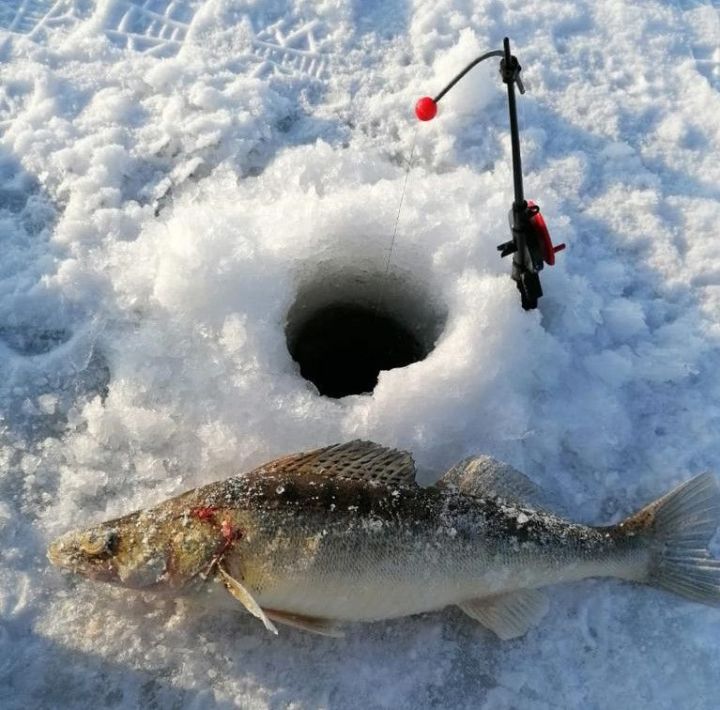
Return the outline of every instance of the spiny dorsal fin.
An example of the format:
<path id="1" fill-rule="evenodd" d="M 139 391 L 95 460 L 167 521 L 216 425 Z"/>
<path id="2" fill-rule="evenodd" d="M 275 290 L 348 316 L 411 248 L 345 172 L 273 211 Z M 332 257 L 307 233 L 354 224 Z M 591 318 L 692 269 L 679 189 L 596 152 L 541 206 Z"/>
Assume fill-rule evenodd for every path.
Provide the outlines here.
<path id="1" fill-rule="evenodd" d="M 469 600 L 458 605 L 466 614 L 494 632 L 504 641 L 524 635 L 530 628 L 538 623 L 546 613 L 549 605 L 546 595 L 542 591 L 535 589 L 523 589 L 508 593 L 485 598 Z"/>
<path id="2" fill-rule="evenodd" d="M 489 456 L 476 456 L 464 459 L 447 471 L 435 485 L 441 488 L 453 487 L 466 494 L 481 497 L 503 498 L 510 503 L 545 511 L 562 514 L 562 506 L 550 499 L 547 493 L 525 475 L 511 466 Z"/>
<path id="3" fill-rule="evenodd" d="M 361 481 L 376 481 L 387 486 L 415 486 L 416 468 L 412 457 L 408 452 L 387 448 L 370 441 L 355 440 L 342 444 L 338 444 L 308 452 L 283 457 L 272 462 L 263 468 L 270 472 L 279 471 L 301 475 L 321 475 Z"/>

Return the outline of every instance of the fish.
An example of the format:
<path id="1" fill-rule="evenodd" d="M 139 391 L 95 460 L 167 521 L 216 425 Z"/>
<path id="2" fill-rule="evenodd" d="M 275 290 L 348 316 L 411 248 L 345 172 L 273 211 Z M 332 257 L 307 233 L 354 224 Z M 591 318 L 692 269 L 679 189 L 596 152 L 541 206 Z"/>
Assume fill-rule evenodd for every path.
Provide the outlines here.
<path id="1" fill-rule="evenodd" d="M 48 545 L 48 558 L 54 565 L 87 578 L 132 588 L 184 593 L 216 581 L 275 635 L 279 624 L 327 636 L 342 636 L 344 624 L 397 618 L 455 606 L 504 640 L 520 637 L 541 620 L 548 608 L 545 586 L 602 576 L 653 586 L 699 603 L 720 606 L 720 562 L 707 550 L 720 518 L 720 488 L 712 473 L 699 474 L 616 525 L 593 526 L 572 522 L 559 513 L 548 495 L 520 471 L 489 456 L 473 456 L 456 464 L 432 486 L 418 486 L 412 455 L 367 441 L 358 440 L 277 458 L 249 472 L 185 492 L 158 505 L 78 531 L 67 533 Z"/>

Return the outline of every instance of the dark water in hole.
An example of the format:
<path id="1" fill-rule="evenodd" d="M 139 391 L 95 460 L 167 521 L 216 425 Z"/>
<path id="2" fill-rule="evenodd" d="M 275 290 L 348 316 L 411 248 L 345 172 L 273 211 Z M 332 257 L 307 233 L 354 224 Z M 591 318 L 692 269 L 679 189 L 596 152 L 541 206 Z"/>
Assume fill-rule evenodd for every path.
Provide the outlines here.
<path id="1" fill-rule="evenodd" d="M 428 353 L 427 349 L 419 342 L 412 332 L 387 313 L 364 306 L 336 304 L 321 309 L 315 314 L 298 330 L 288 348 L 293 358 L 300 366 L 302 376 L 313 383 L 322 395 L 337 398 L 348 395 L 372 392 L 377 383 L 379 372 L 405 366 L 423 359 Z"/>

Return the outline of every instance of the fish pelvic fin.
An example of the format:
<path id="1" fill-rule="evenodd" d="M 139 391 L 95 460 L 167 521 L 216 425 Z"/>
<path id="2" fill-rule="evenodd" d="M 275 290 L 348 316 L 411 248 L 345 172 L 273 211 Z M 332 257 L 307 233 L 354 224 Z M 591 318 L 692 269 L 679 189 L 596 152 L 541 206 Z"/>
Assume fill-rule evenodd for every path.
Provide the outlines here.
<path id="1" fill-rule="evenodd" d="M 697 476 L 679 486 L 658 500 L 645 507 L 619 525 L 630 535 L 646 532 L 650 534 L 650 558 L 646 576 L 642 581 L 694 601 L 714 606 L 720 606 L 720 560 L 712 558 L 707 548 L 720 522 L 720 488 L 713 474 L 706 473 Z"/>
<path id="2" fill-rule="evenodd" d="M 217 566 L 217 570 L 226 588 L 230 593 L 234 597 L 254 616 L 262 621 L 266 629 L 276 635 L 278 634 L 277 629 L 251 594 L 243 585 L 226 571 L 221 562 Z"/>
<path id="3" fill-rule="evenodd" d="M 334 620 L 289 612 L 281 610 L 269 609 L 264 609 L 266 616 L 276 622 L 282 624 L 304 631 L 327 637 L 338 638 L 343 638 L 345 635 Z"/>
<path id="4" fill-rule="evenodd" d="M 487 628 L 491 630 L 502 640 L 508 640 L 525 635 L 529 629 L 537 624 L 547 612 L 549 607 L 548 600 L 544 592 L 536 589 L 521 589 L 513 592 L 482 598 L 468 600 L 457 605 L 461 610 Z"/>

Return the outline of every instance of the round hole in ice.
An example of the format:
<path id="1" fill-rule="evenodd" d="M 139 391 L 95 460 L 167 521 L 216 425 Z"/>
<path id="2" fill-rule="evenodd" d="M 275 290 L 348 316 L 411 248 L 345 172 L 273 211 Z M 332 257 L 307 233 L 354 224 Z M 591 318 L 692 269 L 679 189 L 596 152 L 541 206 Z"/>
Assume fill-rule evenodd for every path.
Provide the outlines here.
<path id="1" fill-rule="evenodd" d="M 298 363 L 301 375 L 315 385 L 321 395 L 334 398 L 355 394 L 371 393 L 377 384 L 380 371 L 400 368 L 425 359 L 432 350 L 445 325 L 446 311 L 408 274 L 374 272 L 370 270 L 322 269 L 301 287 L 288 315 L 286 329 L 287 346 L 291 356 Z"/>
<path id="2" fill-rule="evenodd" d="M 14 326 L 0 325 L 0 341 L 2 341 L 14 351 L 20 355 L 29 356 L 39 355 L 48 353 L 68 341 L 72 334 L 64 329 L 43 328 L 28 324 L 23 326 Z"/>

